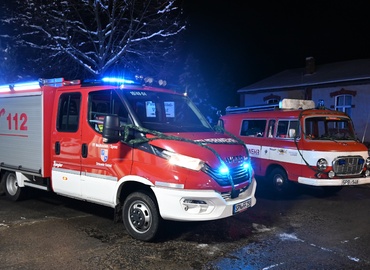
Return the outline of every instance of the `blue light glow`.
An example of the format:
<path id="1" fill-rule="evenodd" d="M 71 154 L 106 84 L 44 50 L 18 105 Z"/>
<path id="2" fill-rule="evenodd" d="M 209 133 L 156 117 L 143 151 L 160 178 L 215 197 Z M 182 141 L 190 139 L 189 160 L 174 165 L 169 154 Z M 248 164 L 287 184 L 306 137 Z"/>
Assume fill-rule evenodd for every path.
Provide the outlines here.
<path id="1" fill-rule="evenodd" d="M 128 80 L 123 78 L 109 77 L 105 77 L 101 80 L 104 82 L 115 83 L 122 83 L 133 84 L 136 83 L 132 80 Z"/>
<path id="2" fill-rule="evenodd" d="M 224 166 L 221 166 L 219 170 L 220 174 L 226 175 L 229 174 L 229 168 L 227 166 L 223 165 Z"/>
<path id="3" fill-rule="evenodd" d="M 243 162 L 243 167 L 246 171 L 247 170 L 250 168 L 250 163 L 246 163 L 248 162 L 244 163 Z"/>

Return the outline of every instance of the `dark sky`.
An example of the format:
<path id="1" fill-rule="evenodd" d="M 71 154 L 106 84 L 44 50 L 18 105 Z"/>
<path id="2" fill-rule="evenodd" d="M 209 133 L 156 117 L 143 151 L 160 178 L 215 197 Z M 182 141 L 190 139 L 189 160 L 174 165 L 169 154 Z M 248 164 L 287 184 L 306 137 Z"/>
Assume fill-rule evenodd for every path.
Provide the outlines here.
<path id="1" fill-rule="evenodd" d="M 188 15 L 189 25 L 187 32 L 187 42 L 188 48 L 200 62 L 204 78 L 207 82 L 219 74 L 222 67 L 227 67 L 231 74 L 235 83 L 234 88 L 225 90 L 224 96 L 229 103 L 238 102 L 237 89 L 265 78 L 286 69 L 303 68 L 305 64 L 305 57 L 314 56 L 317 65 L 334 62 L 365 58 L 370 58 L 370 10 L 366 1 L 277 1 L 258 1 L 236 0 L 225 1 L 205 0 L 187 0 L 185 11 Z"/>

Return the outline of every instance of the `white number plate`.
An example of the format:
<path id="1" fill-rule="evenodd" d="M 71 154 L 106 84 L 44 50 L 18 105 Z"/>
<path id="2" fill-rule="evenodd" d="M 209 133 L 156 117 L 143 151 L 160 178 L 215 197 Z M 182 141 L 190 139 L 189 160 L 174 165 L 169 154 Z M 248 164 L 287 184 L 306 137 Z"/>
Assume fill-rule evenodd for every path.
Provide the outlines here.
<path id="1" fill-rule="evenodd" d="M 357 179 L 346 179 L 342 180 L 342 185 L 358 185 L 359 180 Z"/>
<path id="2" fill-rule="evenodd" d="M 251 207 L 251 199 L 249 199 L 244 201 L 243 201 L 234 205 L 233 208 L 233 214 L 236 214 L 241 212 Z"/>

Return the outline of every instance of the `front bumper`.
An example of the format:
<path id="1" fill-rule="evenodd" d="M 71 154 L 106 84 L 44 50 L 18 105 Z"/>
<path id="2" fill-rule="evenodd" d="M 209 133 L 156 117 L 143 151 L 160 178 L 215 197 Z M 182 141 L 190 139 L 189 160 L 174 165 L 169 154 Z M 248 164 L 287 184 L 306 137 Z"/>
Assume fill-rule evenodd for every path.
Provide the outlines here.
<path id="1" fill-rule="evenodd" d="M 238 198 L 230 199 L 224 199 L 219 192 L 211 190 L 192 190 L 168 188 L 160 187 L 156 186 L 152 188 L 157 200 L 161 217 L 166 220 L 187 221 L 203 221 L 220 219 L 234 215 L 241 211 L 247 210 L 248 208 L 253 207 L 256 203 L 255 193 L 257 184 L 254 178 L 247 190 L 239 194 Z"/>
<path id="2" fill-rule="evenodd" d="M 333 179 L 322 179 L 312 178 L 298 177 L 298 183 L 303 184 L 314 186 L 339 186 L 358 185 L 369 184 L 370 182 L 370 177 L 349 178 Z"/>

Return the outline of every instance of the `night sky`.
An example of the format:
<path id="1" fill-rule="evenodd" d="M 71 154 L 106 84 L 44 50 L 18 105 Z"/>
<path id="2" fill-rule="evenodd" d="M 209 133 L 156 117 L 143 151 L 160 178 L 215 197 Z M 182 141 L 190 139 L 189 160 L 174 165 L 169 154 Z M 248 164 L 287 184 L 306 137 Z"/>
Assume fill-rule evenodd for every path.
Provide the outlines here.
<path id="1" fill-rule="evenodd" d="M 236 92 L 239 88 L 243 87 L 287 69 L 304 68 L 306 56 L 314 56 L 317 65 L 354 59 L 370 58 L 370 11 L 365 1 L 245 1 L 238 0 L 226 1 L 202 0 L 187 0 L 185 10 L 188 15 L 189 26 L 186 34 L 187 48 L 200 62 L 204 78 L 206 82 L 218 75 L 221 69 L 228 70 L 235 84 L 229 89 L 225 89 L 223 104 L 232 105 L 238 105 L 238 96 Z"/>

